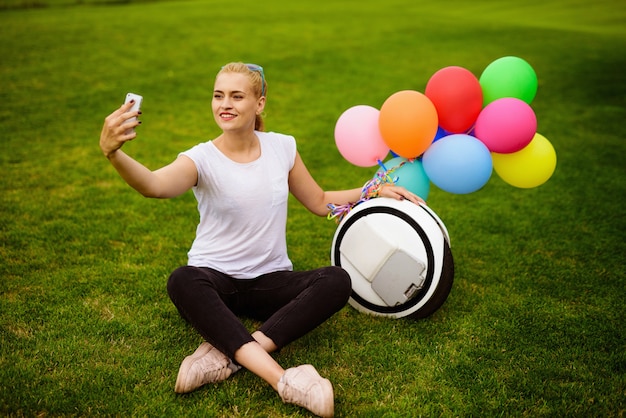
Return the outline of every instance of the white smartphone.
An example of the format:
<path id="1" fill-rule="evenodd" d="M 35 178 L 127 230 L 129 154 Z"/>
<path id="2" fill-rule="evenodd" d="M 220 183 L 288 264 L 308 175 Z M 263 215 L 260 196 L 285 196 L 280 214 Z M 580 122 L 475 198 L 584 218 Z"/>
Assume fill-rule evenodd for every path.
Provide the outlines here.
<path id="1" fill-rule="evenodd" d="M 130 111 L 139 111 L 141 108 L 143 97 L 140 95 L 132 93 L 127 93 L 125 100 L 125 104 L 133 100 L 135 101 L 132 107 L 131 107 Z M 127 122 L 133 122 L 138 118 L 134 117 L 129 119 L 128 118 Z M 134 131 L 134 129 L 129 129 L 126 133 L 130 133 Z"/>

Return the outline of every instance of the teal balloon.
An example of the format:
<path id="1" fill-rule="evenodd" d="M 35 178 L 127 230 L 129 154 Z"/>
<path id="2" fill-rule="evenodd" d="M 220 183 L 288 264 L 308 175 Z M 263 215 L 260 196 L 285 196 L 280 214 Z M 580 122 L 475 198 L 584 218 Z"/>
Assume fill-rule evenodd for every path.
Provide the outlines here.
<path id="1" fill-rule="evenodd" d="M 398 178 L 395 184 L 405 188 L 425 200 L 427 200 L 430 190 L 430 181 L 425 171 L 421 160 L 413 160 L 411 161 L 403 157 L 395 157 L 383 163 L 385 167 L 389 170 L 403 163 L 403 165 L 389 174 L 391 178 Z M 376 175 L 382 174 L 384 170 L 381 168 L 377 171 Z"/>
<path id="2" fill-rule="evenodd" d="M 498 99 L 508 97 L 516 98 L 522 100 L 528 104 L 532 102 L 537 92 L 538 84 L 537 76 L 534 70 L 530 64 L 522 58 L 511 56 L 507 56 L 498 59 L 489 64 L 480 76 L 479 80 L 483 93 L 483 107 Z"/>

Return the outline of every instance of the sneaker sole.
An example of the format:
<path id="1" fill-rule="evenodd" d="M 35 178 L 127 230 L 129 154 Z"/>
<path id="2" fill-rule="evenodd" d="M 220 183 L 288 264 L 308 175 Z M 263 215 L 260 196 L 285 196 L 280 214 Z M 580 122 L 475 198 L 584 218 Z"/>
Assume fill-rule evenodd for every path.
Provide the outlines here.
<path id="1" fill-rule="evenodd" d="M 187 375 L 190 369 L 194 362 L 205 355 L 213 348 L 212 345 L 207 342 L 203 342 L 192 355 L 186 357 L 181 364 L 177 378 L 175 386 L 175 393 L 186 393 L 192 391 L 197 388 L 187 388 L 184 382 L 187 380 Z"/>

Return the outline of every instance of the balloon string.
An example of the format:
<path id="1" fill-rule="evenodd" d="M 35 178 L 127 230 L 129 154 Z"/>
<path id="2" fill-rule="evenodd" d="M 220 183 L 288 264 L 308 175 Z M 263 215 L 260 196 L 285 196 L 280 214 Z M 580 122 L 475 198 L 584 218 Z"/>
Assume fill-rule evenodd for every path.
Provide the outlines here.
<path id="1" fill-rule="evenodd" d="M 387 169 L 382 162 L 378 160 L 379 166 L 380 164 L 384 171 L 378 171 L 374 177 L 363 186 L 360 198 L 357 202 L 340 205 L 336 205 L 331 203 L 327 205 L 329 212 L 326 218 L 330 220 L 334 219 L 338 223 L 356 206 L 372 198 L 378 197 L 380 190 L 384 184 L 395 184 L 399 179 L 398 175 L 392 178 L 390 174 L 404 165 L 407 161 L 406 159 L 390 169 Z M 412 162 L 412 160 L 408 160 L 408 162 Z"/>

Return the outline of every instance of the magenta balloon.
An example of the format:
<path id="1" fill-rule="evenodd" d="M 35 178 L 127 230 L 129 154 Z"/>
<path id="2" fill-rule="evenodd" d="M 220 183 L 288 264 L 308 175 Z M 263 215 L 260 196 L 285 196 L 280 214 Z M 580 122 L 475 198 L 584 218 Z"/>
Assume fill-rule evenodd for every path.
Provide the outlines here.
<path id="1" fill-rule="evenodd" d="M 484 143 L 491 152 L 502 153 L 509 153 L 516 152 L 522 149 L 530 143 L 536 133 L 537 127 L 537 122 L 535 114 L 530 105 L 520 99 L 514 98 L 502 98 L 494 101 L 487 105 L 481 112 L 476 121 L 474 134 L 477 138 Z"/>
<path id="2" fill-rule="evenodd" d="M 336 124 L 334 134 L 337 147 L 342 156 L 348 161 L 356 166 L 365 167 L 371 167 L 377 165 L 379 160 L 383 160 L 389 152 L 389 148 L 386 144 L 381 135 L 378 123 L 379 115 L 379 110 L 373 107 L 365 105 L 359 105 L 347 109 L 339 118 Z"/>

